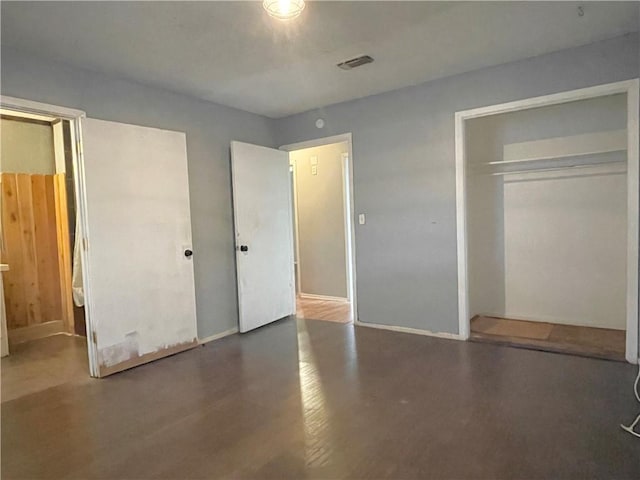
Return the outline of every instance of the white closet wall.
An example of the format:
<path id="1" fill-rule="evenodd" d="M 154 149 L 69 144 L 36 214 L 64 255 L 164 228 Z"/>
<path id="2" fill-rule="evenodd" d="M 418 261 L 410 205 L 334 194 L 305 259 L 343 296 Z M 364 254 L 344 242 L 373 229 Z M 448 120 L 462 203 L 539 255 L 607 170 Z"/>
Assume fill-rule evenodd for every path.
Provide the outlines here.
<path id="1" fill-rule="evenodd" d="M 467 123 L 468 178 L 469 294 L 470 315 L 483 314 L 567 324 L 624 329 L 626 320 L 625 302 L 626 276 L 626 151 L 611 151 L 626 127 L 626 98 L 624 94 L 472 120 Z M 563 154 L 579 147 L 597 153 L 570 157 Z M 535 157 L 538 151 L 546 159 L 532 162 L 494 163 Z M 537 172 L 502 175 L 495 172 L 530 170 L 536 168 Z M 548 169 L 579 164 L 579 168 Z M 560 139 L 549 142 L 525 143 L 546 139 Z M 559 154 L 545 157 L 545 149 Z"/>

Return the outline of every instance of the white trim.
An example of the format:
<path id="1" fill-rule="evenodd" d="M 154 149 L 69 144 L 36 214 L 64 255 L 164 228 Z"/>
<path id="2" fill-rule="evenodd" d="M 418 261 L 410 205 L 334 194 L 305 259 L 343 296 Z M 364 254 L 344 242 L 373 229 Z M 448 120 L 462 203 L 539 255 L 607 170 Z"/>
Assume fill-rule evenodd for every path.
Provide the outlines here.
<path id="1" fill-rule="evenodd" d="M 198 343 L 201 345 L 232 335 L 238 333 L 239 331 L 238 327 L 235 327 L 217 334 L 200 339 L 198 339 Z"/>
<path id="2" fill-rule="evenodd" d="M 294 241 L 295 263 L 294 268 L 295 266 L 295 291 L 296 295 L 299 295 L 301 291 L 301 270 L 300 261 L 299 238 L 299 227 L 298 204 L 297 172 L 296 161 L 289 156 L 290 167 L 292 167 L 293 197 L 293 218 L 295 218 Z"/>
<path id="3" fill-rule="evenodd" d="M 638 78 L 634 79 L 589 87 L 547 95 L 515 101 L 456 112 L 456 115 L 461 115 L 466 120 L 473 118 L 477 118 L 547 106 L 565 103 L 623 93 L 627 93 L 634 88 L 638 89 Z"/>
<path id="4" fill-rule="evenodd" d="M 349 267 L 351 272 L 348 288 L 348 293 L 351 303 L 352 314 L 354 321 L 358 318 L 357 295 L 356 266 L 355 223 L 353 220 L 355 215 L 354 188 L 353 151 L 352 136 L 351 132 L 343 134 L 326 137 L 280 146 L 280 150 L 291 152 L 292 151 L 344 142 L 348 143 L 348 160 L 347 164 L 348 172 L 348 182 L 345 182 L 344 188 L 348 188 L 349 198 L 349 219 L 345 223 L 345 228 L 349 229 L 350 248 L 347 251 Z M 298 265 L 300 265 L 300 258 L 298 258 Z"/>
<path id="5" fill-rule="evenodd" d="M 304 293 L 299 293 L 298 297 L 302 298 L 319 300 L 332 301 L 347 303 L 349 303 L 349 299 L 344 297 L 340 297 L 320 295 Z"/>
<path id="6" fill-rule="evenodd" d="M 638 288 L 639 246 L 640 238 L 639 233 L 640 197 L 639 193 L 640 169 L 640 154 L 639 150 L 640 134 L 640 79 L 631 82 L 627 90 L 627 132 L 628 136 L 627 153 L 627 181 L 628 204 L 627 273 L 627 324 L 626 347 L 626 359 L 631 363 L 636 363 L 638 358 L 640 341 L 639 332 L 638 299 Z"/>
<path id="7" fill-rule="evenodd" d="M 344 225 L 344 234 L 346 261 L 345 270 L 346 268 L 347 290 L 347 299 L 349 302 L 353 298 L 352 283 L 353 272 L 352 263 L 350 258 L 351 252 L 351 236 L 353 219 L 351 215 L 351 189 L 349 161 L 349 153 L 344 151 L 341 155 L 342 178 L 343 188 L 343 203 Z"/>
<path id="8" fill-rule="evenodd" d="M 413 334 L 438 338 L 461 341 L 466 340 L 457 334 L 442 332 L 434 332 L 427 330 L 418 329 L 407 327 L 385 325 L 368 323 L 364 322 L 356 321 L 353 323 L 357 326 L 390 331 L 396 332 Z"/>
<path id="9" fill-rule="evenodd" d="M 310 148 L 333 144 L 347 142 L 350 144 L 352 140 L 352 133 L 341 134 L 332 136 L 309 140 L 285 145 L 279 147 L 280 150 L 288 151 L 288 152 Z"/>
<path id="10" fill-rule="evenodd" d="M 456 214 L 457 236 L 459 335 L 466 340 L 469 336 L 470 324 L 468 298 L 467 265 L 468 258 L 466 196 L 466 182 L 465 121 L 471 119 L 600 97 L 616 94 L 627 94 L 627 141 L 628 215 L 627 264 L 633 267 L 627 269 L 627 305 L 626 358 L 629 363 L 637 363 L 639 346 L 638 291 L 639 208 L 639 175 L 640 171 L 639 146 L 639 92 L 640 80 L 636 79 L 606 84 L 543 96 L 461 111 L 455 113 Z"/>
<path id="11" fill-rule="evenodd" d="M 59 118 L 63 118 L 69 120 L 73 120 L 79 118 L 86 117 L 86 113 L 80 110 L 46 104 L 19 98 L 1 95 L 0 97 L 0 101 L 2 108 L 16 111 L 22 113 L 28 113 L 41 116 Z"/>
<path id="12" fill-rule="evenodd" d="M 25 112 L 19 112 L 19 118 L 22 118 L 32 120 L 36 120 L 38 121 L 52 123 L 56 121 L 56 117 L 53 117 L 45 115 L 36 114 Z M 0 108 L 0 114 L 4 115 L 13 116 L 16 112 L 13 110 Z"/>
<path id="13" fill-rule="evenodd" d="M 465 127 L 464 118 L 460 112 L 456 112 L 455 119 L 456 195 L 457 252 L 458 280 L 458 292 L 459 334 L 461 338 L 465 340 L 469 339 L 470 333 L 470 320 L 468 316 L 469 305 L 468 296 L 467 271 L 467 226 L 466 203 L 466 174 L 465 169 L 466 163 L 464 143 L 465 145 Z"/>
<path id="14" fill-rule="evenodd" d="M 70 121 L 70 131 L 74 171 L 74 183 L 77 219 L 80 224 L 84 248 L 80 250 L 83 274 L 83 284 L 85 300 L 85 316 L 89 372 L 92 377 L 99 377 L 99 365 L 97 347 L 94 341 L 95 333 L 95 326 L 92 321 L 92 314 L 91 278 L 87 256 L 87 250 L 89 243 L 89 236 L 87 216 L 86 185 L 84 171 L 84 163 L 82 143 L 82 119 L 87 117 L 84 111 L 7 96 L 0 96 L 0 107 L 20 113 L 25 112 L 30 114 L 50 116 Z"/>

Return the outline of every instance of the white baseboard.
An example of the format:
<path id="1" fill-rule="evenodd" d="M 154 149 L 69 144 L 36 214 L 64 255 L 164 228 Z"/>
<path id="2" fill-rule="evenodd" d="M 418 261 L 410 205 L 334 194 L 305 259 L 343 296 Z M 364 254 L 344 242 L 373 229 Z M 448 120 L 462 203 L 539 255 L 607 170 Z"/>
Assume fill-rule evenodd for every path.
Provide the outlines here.
<path id="1" fill-rule="evenodd" d="M 462 341 L 466 341 L 459 334 L 455 334 L 443 332 L 434 332 L 427 330 L 418 329 L 407 327 L 385 325 L 375 324 L 358 321 L 356 320 L 354 325 L 365 327 L 391 331 L 405 333 L 441 338 Z"/>
<path id="2" fill-rule="evenodd" d="M 198 339 L 198 343 L 202 345 L 234 334 L 239 332 L 237 331 L 239 331 L 237 327 L 225 331 L 208 337 L 207 337 L 200 339 Z"/>
<path id="3" fill-rule="evenodd" d="M 320 295 L 303 293 L 299 293 L 298 296 L 301 298 L 313 299 L 318 300 L 337 301 L 345 303 L 349 303 L 349 302 L 348 298 L 342 297 L 337 297 Z"/>

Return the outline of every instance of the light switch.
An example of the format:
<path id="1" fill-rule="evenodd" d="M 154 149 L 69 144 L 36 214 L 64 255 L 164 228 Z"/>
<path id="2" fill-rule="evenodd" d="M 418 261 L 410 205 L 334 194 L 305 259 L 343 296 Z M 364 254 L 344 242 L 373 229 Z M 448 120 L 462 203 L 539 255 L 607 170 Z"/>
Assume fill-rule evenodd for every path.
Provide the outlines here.
<path id="1" fill-rule="evenodd" d="M 317 165 L 318 163 L 318 157 L 316 156 L 311 156 L 310 159 L 310 164 L 313 165 Z"/>
<path id="2" fill-rule="evenodd" d="M 358 220 L 360 225 L 364 225 L 366 222 L 365 214 L 362 213 L 358 215 Z"/>

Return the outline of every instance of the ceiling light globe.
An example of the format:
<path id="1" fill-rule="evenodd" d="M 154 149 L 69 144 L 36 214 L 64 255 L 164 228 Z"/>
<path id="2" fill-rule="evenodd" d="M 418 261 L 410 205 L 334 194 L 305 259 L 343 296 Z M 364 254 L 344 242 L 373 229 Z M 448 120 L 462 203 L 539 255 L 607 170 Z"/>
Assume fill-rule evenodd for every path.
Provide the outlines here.
<path id="1" fill-rule="evenodd" d="M 263 0 L 263 7 L 270 16 L 282 20 L 286 20 L 296 18 L 301 14 L 305 7 L 305 0 Z"/>

